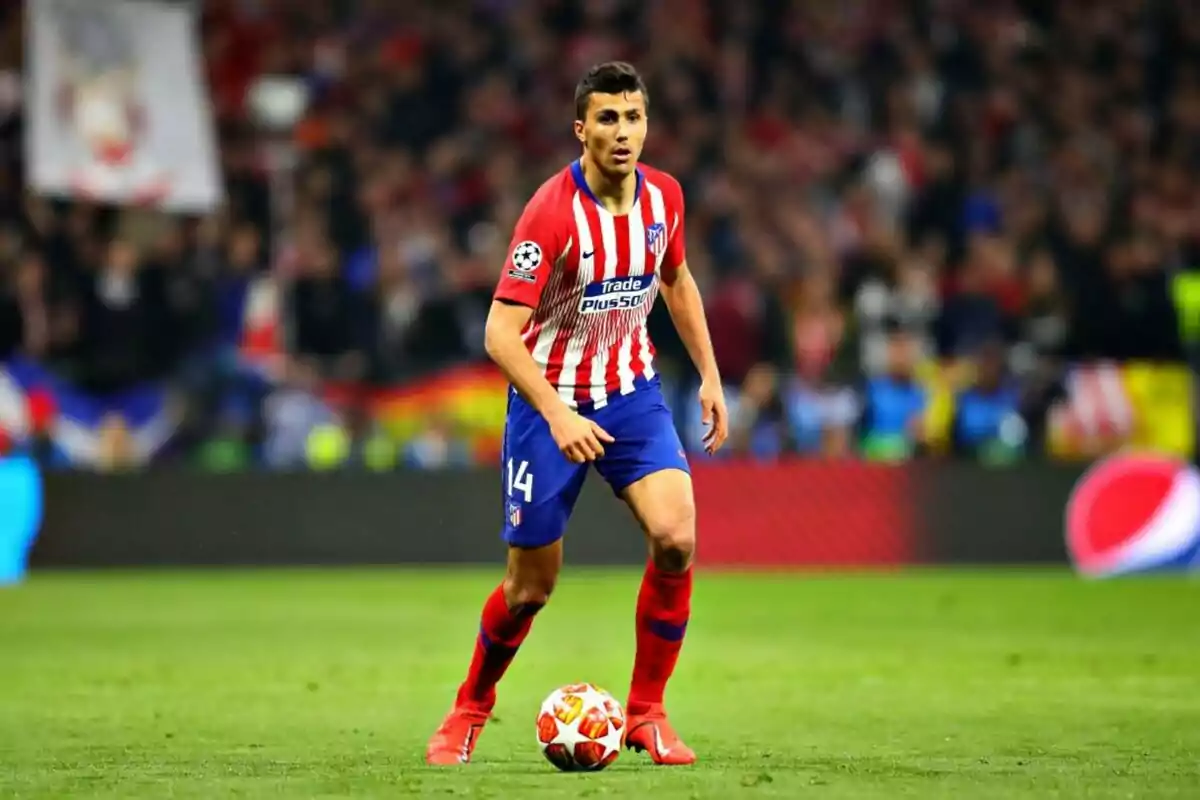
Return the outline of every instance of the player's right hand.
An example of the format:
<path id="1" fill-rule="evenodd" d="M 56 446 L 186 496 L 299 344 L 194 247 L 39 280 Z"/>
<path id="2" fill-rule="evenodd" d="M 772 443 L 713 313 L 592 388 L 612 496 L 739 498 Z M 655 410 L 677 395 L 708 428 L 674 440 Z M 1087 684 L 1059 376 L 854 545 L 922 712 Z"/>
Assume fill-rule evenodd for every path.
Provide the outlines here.
<path id="1" fill-rule="evenodd" d="M 584 463 L 596 460 L 604 455 L 603 443 L 612 443 L 615 439 L 599 425 L 572 410 L 568 410 L 548 421 L 552 435 L 561 452 L 573 463 Z"/>

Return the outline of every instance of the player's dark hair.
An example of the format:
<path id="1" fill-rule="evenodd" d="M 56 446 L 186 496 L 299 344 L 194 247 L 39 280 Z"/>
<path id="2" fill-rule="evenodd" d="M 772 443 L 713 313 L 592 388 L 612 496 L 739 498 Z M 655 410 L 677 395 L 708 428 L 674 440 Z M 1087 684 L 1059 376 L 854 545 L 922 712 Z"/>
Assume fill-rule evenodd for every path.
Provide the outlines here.
<path id="1" fill-rule="evenodd" d="M 649 95 L 643 79 L 631 64 L 621 61 L 612 61 L 593 66 L 578 82 L 575 92 L 575 107 L 576 119 L 581 121 L 586 118 L 590 97 L 593 93 L 610 94 L 616 95 L 626 93 L 640 92 L 649 108 Z"/>

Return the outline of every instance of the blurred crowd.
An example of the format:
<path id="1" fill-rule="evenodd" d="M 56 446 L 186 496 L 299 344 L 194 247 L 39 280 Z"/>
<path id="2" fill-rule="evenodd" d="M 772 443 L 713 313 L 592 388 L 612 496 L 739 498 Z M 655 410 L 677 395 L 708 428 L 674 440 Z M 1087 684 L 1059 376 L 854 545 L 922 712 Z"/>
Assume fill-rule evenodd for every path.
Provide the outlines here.
<path id="1" fill-rule="evenodd" d="M 1069 394 L 1071 364 L 1114 361 L 1178 362 L 1186 358 L 1174 281 L 1200 265 L 1200 6 L 1187 0 L 885 0 L 722 2 L 715 0 L 443 0 L 438 1 L 207 0 L 203 23 L 203 51 L 228 196 L 220 212 L 201 219 L 48 200 L 25 191 L 21 156 L 20 9 L 8 7 L 0 48 L 0 357 L 32 359 L 86 391 L 103 396 L 155 381 L 177 388 L 183 411 L 175 453 L 232 451 L 286 466 L 306 450 L 298 442 L 332 419 L 354 440 L 371 438 L 368 414 L 324 401 L 321 386 L 406 386 L 450 365 L 482 361 L 482 327 L 512 226 L 535 186 L 579 154 L 570 130 L 574 81 L 591 63 L 617 58 L 634 61 L 651 87 L 651 132 L 643 159 L 678 176 L 688 199 L 688 262 L 700 282 L 735 421 L 734 451 L 770 457 L 787 451 L 894 458 L 929 452 L 1008 458 L 1039 449 L 1054 408 Z M 689 446 L 698 440 L 693 375 L 660 303 L 650 331 Z M 300 124 L 282 133 L 256 123 L 250 99 L 261 75 L 297 77 L 312 99 Z M 246 324 L 263 280 L 277 294 L 283 351 L 267 371 L 245 364 Z M 416 463 L 446 463 L 454 426 L 429 423 L 439 438 L 409 450 Z"/>

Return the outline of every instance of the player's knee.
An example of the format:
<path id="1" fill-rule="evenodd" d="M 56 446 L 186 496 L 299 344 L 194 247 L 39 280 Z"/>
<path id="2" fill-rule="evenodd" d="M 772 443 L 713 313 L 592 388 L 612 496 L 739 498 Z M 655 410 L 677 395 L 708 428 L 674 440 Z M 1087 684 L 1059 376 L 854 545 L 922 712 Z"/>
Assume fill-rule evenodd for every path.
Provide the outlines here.
<path id="1" fill-rule="evenodd" d="M 695 523 L 696 517 L 694 504 L 690 501 L 680 504 L 671 511 L 661 513 L 656 520 L 652 520 L 647 532 L 651 543 L 652 556 L 658 568 L 671 572 L 682 572 L 691 565 L 695 551 Z"/>
<path id="2" fill-rule="evenodd" d="M 532 575 L 522 575 L 518 574 L 507 577 L 504 584 L 505 599 L 510 609 L 515 613 L 522 613 L 532 615 L 542 608 L 549 600 L 556 582 L 556 576 L 538 574 Z"/>
<path id="3" fill-rule="evenodd" d="M 694 536 L 680 536 L 654 540 L 652 548 L 654 561 L 657 567 L 666 572 L 678 573 L 686 571 L 690 566 L 694 557 L 695 545 Z"/>
<path id="4" fill-rule="evenodd" d="M 562 561 L 561 540 L 550 545 L 534 548 L 524 548 L 510 547 L 503 589 L 507 605 L 514 613 L 532 615 L 547 603 L 554 588 Z"/>

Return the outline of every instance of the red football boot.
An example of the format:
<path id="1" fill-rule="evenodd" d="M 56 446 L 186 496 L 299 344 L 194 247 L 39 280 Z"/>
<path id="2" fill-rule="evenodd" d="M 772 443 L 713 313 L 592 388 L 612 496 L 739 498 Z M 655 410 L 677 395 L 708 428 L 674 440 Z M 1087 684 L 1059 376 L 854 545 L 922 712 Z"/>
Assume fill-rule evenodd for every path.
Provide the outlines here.
<path id="1" fill-rule="evenodd" d="M 489 717 L 488 712 L 468 707 L 455 707 L 448 714 L 429 742 L 427 749 L 426 760 L 429 765 L 453 765 L 469 763 L 476 744 Z"/>
<path id="2" fill-rule="evenodd" d="M 696 762 L 695 753 L 678 737 L 667 718 L 662 705 L 653 705 L 644 713 L 637 714 L 629 713 L 627 720 L 627 733 L 625 739 L 625 746 L 630 749 L 647 752 L 655 764 L 664 765 L 690 765 Z"/>

